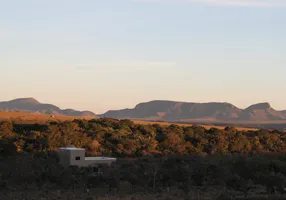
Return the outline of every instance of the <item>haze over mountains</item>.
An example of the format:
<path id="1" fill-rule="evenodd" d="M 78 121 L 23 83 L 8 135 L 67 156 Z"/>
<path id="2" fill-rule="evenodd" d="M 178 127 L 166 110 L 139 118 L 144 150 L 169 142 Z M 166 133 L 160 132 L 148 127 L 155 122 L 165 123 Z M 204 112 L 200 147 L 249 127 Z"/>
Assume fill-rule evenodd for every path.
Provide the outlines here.
<path id="1" fill-rule="evenodd" d="M 23 111 L 44 114 L 74 116 L 97 117 L 123 118 L 151 120 L 170 121 L 192 121 L 196 120 L 223 121 L 269 121 L 286 120 L 286 110 L 280 111 L 273 109 L 269 103 L 262 103 L 254 104 L 244 109 L 239 108 L 229 103 L 219 102 L 201 103 L 183 102 L 156 100 L 137 104 L 134 108 L 130 109 L 114 110 L 107 111 L 105 114 L 97 115 L 90 111 L 79 111 L 71 109 L 61 109 L 54 105 L 41 103 L 33 98 L 21 98 L 8 101 L 0 102 L 0 110 L 7 111 Z"/>
<path id="2" fill-rule="evenodd" d="M 87 111 L 79 111 L 71 109 L 63 109 L 63 110 L 56 106 L 51 104 L 46 104 L 40 103 L 40 102 L 33 98 L 18 98 L 20 99 L 15 99 L 10 101 L 0 102 L 0 110 L 7 111 L 18 111 L 33 112 L 43 114 L 59 115 L 72 116 L 85 116 L 96 117 L 96 116 L 93 112 Z"/>
<path id="3" fill-rule="evenodd" d="M 107 112 L 100 116 L 115 118 L 129 118 L 148 119 L 152 120 L 173 121 L 209 120 L 236 121 L 262 121 L 285 120 L 286 118 L 286 111 L 278 111 L 272 108 L 269 103 L 260 103 L 252 105 L 245 109 L 241 109 L 229 103 L 220 103 L 216 102 L 206 103 L 190 103 L 186 102 L 164 101 L 156 100 L 152 101 L 138 104 L 132 109 L 115 110 Z"/>

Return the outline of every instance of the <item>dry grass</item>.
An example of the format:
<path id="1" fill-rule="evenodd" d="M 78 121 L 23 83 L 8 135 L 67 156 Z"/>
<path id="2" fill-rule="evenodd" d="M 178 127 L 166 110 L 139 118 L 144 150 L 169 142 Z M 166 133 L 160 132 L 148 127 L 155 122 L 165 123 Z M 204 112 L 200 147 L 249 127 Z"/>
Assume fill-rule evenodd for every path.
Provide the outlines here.
<path id="1" fill-rule="evenodd" d="M 0 120 L 14 120 L 18 122 L 25 123 L 45 123 L 49 121 L 71 121 L 75 119 L 93 119 L 90 117 L 77 117 L 71 116 L 55 115 L 52 117 L 51 115 L 39 114 L 32 113 L 26 112 L 12 112 L 0 111 Z"/>
<path id="2" fill-rule="evenodd" d="M 168 122 L 151 122 L 147 121 L 133 120 L 135 122 L 133 123 L 145 125 L 148 124 L 158 124 L 163 126 L 167 126 L 171 124 L 173 124 Z M 206 129 L 215 128 L 219 129 L 223 129 L 226 127 L 222 126 L 206 125 L 200 125 Z M 242 131 L 247 131 L 252 130 L 254 131 L 259 129 L 254 128 L 238 127 L 236 127 L 237 130 Z M 191 126 L 194 124 L 186 123 L 173 123 L 174 124 L 181 126 Z M 197 123 L 196 125 L 198 125 Z"/>
<path id="3" fill-rule="evenodd" d="M 25 112 L 12 112 L 0 111 L 0 120 L 14 120 L 21 123 L 45 123 L 51 121 L 71 121 L 75 119 L 84 119 L 89 120 L 94 118 L 91 117 L 82 117 L 70 116 L 56 115 L 52 118 L 51 115 L 40 114 Z M 157 122 L 147 121 L 135 120 L 135 119 L 131 121 L 133 121 L 137 124 L 158 124 L 164 126 L 169 125 L 172 123 L 166 122 Z M 220 129 L 224 129 L 225 127 L 224 126 L 206 125 L 200 125 L 207 129 L 214 128 Z M 257 128 L 253 128 L 241 127 L 236 126 L 237 129 L 241 131 L 256 130 L 257 130 Z M 194 124 L 190 123 L 174 123 L 181 126 L 191 126 Z M 198 124 L 200 123 L 195 123 Z"/>

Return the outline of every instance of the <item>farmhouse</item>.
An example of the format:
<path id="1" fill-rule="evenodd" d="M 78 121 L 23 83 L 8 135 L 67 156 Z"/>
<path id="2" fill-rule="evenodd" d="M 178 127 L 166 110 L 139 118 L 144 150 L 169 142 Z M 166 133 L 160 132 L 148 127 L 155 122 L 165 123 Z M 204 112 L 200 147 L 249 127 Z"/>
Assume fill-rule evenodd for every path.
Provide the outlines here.
<path id="1" fill-rule="evenodd" d="M 86 167 L 96 167 L 100 165 L 104 165 L 111 166 L 112 163 L 116 161 L 116 158 L 106 157 L 85 157 L 85 149 L 81 148 L 77 148 L 73 146 L 69 147 L 59 148 L 59 154 L 60 162 L 63 166 L 67 167 L 71 166 Z"/>

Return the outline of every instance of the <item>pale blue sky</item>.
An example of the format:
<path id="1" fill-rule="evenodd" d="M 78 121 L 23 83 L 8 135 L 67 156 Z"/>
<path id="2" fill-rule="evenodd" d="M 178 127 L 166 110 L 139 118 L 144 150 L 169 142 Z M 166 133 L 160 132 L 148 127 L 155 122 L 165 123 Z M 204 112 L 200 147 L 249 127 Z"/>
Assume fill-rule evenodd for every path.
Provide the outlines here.
<path id="1" fill-rule="evenodd" d="M 131 107 L 140 102 L 158 99 L 197 102 L 219 101 L 232 103 L 242 108 L 254 103 L 268 101 L 275 109 L 286 109 L 286 0 L 168 0 L 19 0 L 0 0 L 0 64 L 1 76 L 0 81 L 1 101 L 21 97 L 33 97 L 42 102 L 53 103 L 63 108 L 88 109 L 98 113 L 111 109 Z"/>

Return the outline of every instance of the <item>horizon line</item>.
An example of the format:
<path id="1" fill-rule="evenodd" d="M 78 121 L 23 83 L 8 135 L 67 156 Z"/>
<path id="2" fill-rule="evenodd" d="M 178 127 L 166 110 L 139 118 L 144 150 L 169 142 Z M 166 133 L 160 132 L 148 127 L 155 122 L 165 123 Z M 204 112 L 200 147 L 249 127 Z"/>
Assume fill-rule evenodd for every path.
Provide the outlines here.
<path id="1" fill-rule="evenodd" d="M 277 111 L 286 111 L 286 108 L 281 110 L 276 109 L 271 106 L 272 104 L 268 101 L 264 101 L 250 104 L 250 105 L 244 108 L 239 107 L 232 103 L 227 101 L 204 101 L 200 102 L 194 101 L 181 101 L 173 100 L 156 99 L 152 100 L 146 101 L 136 103 L 133 107 L 122 108 L 116 109 L 110 109 L 103 113 L 99 114 L 98 114 L 95 112 L 88 109 L 83 110 L 79 110 L 72 108 L 62 108 L 58 107 L 62 110 L 65 110 L 70 109 L 83 112 L 92 112 L 96 115 L 102 115 L 107 112 L 110 111 L 122 110 L 127 109 L 134 109 L 137 105 L 141 104 L 148 103 L 156 101 L 161 101 L 179 103 L 185 103 L 204 104 L 213 103 L 226 104 L 230 104 L 236 107 L 236 108 L 244 110 L 251 106 L 259 104 L 269 104 L 271 108 L 272 108 Z M 14 101 L 12 100 L 29 99 L 33 99 L 40 103 L 41 104 L 48 104 L 53 105 L 59 107 L 53 103 L 38 101 L 38 99 L 30 96 L 28 97 L 21 97 L 8 100 L 0 100 L 0 103 Z"/>

